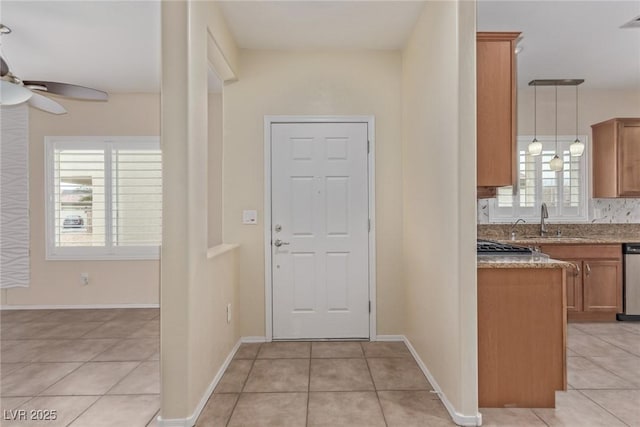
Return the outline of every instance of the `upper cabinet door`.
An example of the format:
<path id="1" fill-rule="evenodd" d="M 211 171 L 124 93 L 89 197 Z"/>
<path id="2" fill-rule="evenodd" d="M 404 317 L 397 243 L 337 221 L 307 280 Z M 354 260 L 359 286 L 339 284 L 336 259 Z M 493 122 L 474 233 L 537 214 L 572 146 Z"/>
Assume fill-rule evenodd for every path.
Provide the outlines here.
<path id="1" fill-rule="evenodd" d="M 620 176 L 619 187 L 620 195 L 634 197 L 640 196 L 640 120 L 636 123 L 618 123 L 619 154 L 618 160 L 619 164 L 619 172 Z"/>
<path id="2" fill-rule="evenodd" d="M 640 196 L 640 118 L 616 118 L 592 125 L 593 157 L 593 198 L 636 197 Z"/>
<path id="3" fill-rule="evenodd" d="M 515 47 L 520 34 L 516 32 L 479 32 L 477 36 L 477 187 L 497 187 L 514 185 L 516 176 L 516 68 Z"/>

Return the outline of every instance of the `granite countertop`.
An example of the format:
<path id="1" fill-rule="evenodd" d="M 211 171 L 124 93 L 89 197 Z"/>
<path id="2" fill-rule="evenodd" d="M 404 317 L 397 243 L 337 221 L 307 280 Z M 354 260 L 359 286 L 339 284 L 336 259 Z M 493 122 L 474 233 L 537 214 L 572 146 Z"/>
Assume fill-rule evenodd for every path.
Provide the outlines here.
<path id="1" fill-rule="evenodd" d="M 562 268 L 574 271 L 577 267 L 572 263 L 533 255 L 532 257 L 512 257 L 506 256 L 484 257 L 478 257 L 477 264 L 477 268 L 488 268 L 492 269 L 499 268 L 519 268 L 523 269 L 538 268 Z"/>
<path id="2" fill-rule="evenodd" d="M 521 245 L 570 244 L 574 245 L 597 244 L 618 244 L 640 242 L 640 224 L 548 224 L 549 237 L 539 237 L 540 224 L 520 224 L 514 227 L 510 224 L 483 224 L 478 226 L 478 238 L 488 239 L 510 244 Z M 512 229 L 516 231 L 516 239 L 512 241 L 510 237 Z M 562 232 L 560 236 L 555 235 L 558 231 Z"/>
<path id="3" fill-rule="evenodd" d="M 518 245 L 538 245 L 561 244 L 620 244 L 640 241 L 640 238 L 627 236 L 595 236 L 583 237 L 561 236 L 549 236 L 545 237 L 537 236 L 516 236 L 516 239 L 510 239 L 500 238 L 494 240 L 504 243 L 508 243 Z"/>

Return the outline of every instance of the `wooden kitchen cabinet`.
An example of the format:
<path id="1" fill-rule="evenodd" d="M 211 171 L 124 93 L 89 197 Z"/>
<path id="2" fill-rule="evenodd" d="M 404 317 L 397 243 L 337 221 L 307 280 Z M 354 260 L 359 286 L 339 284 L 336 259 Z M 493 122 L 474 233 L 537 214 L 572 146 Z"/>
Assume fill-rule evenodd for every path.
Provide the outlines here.
<path id="1" fill-rule="evenodd" d="M 592 125 L 593 169 L 593 198 L 640 197 L 640 118 L 616 118 Z"/>
<path id="2" fill-rule="evenodd" d="M 495 188 L 514 184 L 517 177 L 516 168 L 516 153 L 517 149 L 516 136 L 516 61 L 515 48 L 521 32 L 478 32 L 477 37 L 477 177 L 478 197 L 485 197 L 495 195 Z"/>
<path id="3" fill-rule="evenodd" d="M 622 264 L 621 260 L 583 260 L 583 311 L 588 312 L 606 312 L 617 313 L 622 312 Z"/>
<path id="4" fill-rule="evenodd" d="M 566 390 L 566 329 L 565 270 L 561 268 L 478 268 L 477 290 L 478 314 L 478 397 L 480 407 L 522 407 L 527 408 L 539 407 L 555 408 L 556 391 Z"/>
<path id="5" fill-rule="evenodd" d="M 616 313 L 622 312 L 622 250 L 621 245 L 559 245 L 551 244 L 540 246 L 541 251 L 555 259 L 571 262 L 576 266 L 576 270 L 567 274 L 567 308 L 569 320 L 580 321 L 603 320 L 615 320 Z"/>
<path id="6" fill-rule="evenodd" d="M 566 294 L 567 292 L 567 311 L 578 312 L 582 311 L 582 292 L 583 288 L 582 277 L 582 260 L 568 259 L 562 259 L 575 265 L 576 269 L 567 273 Z"/>

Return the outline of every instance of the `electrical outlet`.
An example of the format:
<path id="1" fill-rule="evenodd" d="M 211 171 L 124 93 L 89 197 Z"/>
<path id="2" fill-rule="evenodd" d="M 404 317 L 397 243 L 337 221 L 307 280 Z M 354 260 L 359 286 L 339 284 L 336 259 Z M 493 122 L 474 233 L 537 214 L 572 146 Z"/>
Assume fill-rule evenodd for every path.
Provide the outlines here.
<path id="1" fill-rule="evenodd" d="M 84 287 L 85 286 L 89 284 L 89 274 L 87 273 L 82 273 L 80 275 L 81 283 Z"/>
<path id="2" fill-rule="evenodd" d="M 231 322 L 231 303 L 227 304 L 227 324 L 230 324 Z"/>

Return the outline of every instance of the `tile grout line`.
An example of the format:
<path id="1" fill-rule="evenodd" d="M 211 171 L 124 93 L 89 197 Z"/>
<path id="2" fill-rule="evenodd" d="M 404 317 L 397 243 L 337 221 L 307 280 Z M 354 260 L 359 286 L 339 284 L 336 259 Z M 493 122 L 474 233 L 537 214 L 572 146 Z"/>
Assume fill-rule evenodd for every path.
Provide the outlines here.
<path id="1" fill-rule="evenodd" d="M 608 357 L 615 358 L 618 356 L 589 356 L 580 354 L 580 356 L 586 359 L 593 364 L 620 379 L 624 381 L 630 382 L 624 378 L 616 373 L 612 371 L 607 367 L 591 359 L 593 357 Z M 618 346 L 602 339 L 595 335 L 589 334 L 591 333 L 583 332 L 587 335 L 596 338 L 605 343 L 613 346 L 625 352 L 629 353 L 629 356 L 619 356 L 622 357 L 627 357 L 640 358 L 640 356 L 630 352 L 625 349 Z M 635 382 L 633 384 L 635 387 Z"/>
<path id="2" fill-rule="evenodd" d="M 625 349 L 613 343 L 611 343 L 601 338 L 600 337 L 600 336 L 587 333 L 584 334 L 588 336 L 596 339 L 610 346 L 612 346 L 629 354 L 637 357 L 640 356 Z M 571 351 L 573 351 L 577 353 L 577 351 L 573 350 Z"/>
<path id="3" fill-rule="evenodd" d="M 365 350 L 361 342 L 361 349 L 363 352 L 364 358 L 370 378 L 374 388 L 374 392 L 376 396 L 377 401 L 386 427 L 388 427 L 388 423 L 385 415 L 384 410 L 380 401 L 380 397 L 378 391 L 377 385 L 376 385 L 368 362 L 368 358 L 366 356 Z"/>
<path id="4" fill-rule="evenodd" d="M 542 423 L 548 427 L 552 427 L 535 411 L 535 408 L 530 408 L 531 414 L 532 412 L 534 416 L 539 419 Z"/>
<path id="5" fill-rule="evenodd" d="M 102 396 L 97 395 L 97 399 L 84 410 L 82 411 L 65 426 L 65 427 L 69 427 L 70 426 L 83 415 L 99 401 L 100 401 L 103 396 L 104 398 L 104 395 Z"/>
<path id="6" fill-rule="evenodd" d="M 138 364 L 136 365 L 129 371 L 119 380 L 102 395 L 104 396 L 108 395 L 108 393 L 120 384 L 126 378 L 137 369 L 146 361 L 145 360 L 138 361 Z M 91 362 L 94 363 L 113 363 L 111 362 Z M 117 363 L 128 363 L 126 362 L 114 362 Z"/>
<path id="7" fill-rule="evenodd" d="M 584 393 L 579 389 L 574 390 L 576 391 L 599 407 L 607 413 L 609 414 L 626 426 L 629 427 L 629 425 L 621 419 L 615 414 L 594 400 Z"/>
<path id="8" fill-rule="evenodd" d="M 252 361 L 251 367 L 244 381 L 240 391 L 234 404 L 227 420 L 224 427 L 228 426 L 231 419 L 239 401 L 243 393 L 249 378 L 254 367 L 259 353 L 262 350 L 262 342 L 258 347 L 256 354 Z M 213 392 L 211 399 L 215 394 L 215 388 Z M 197 419 L 196 424 L 197 426 Z M 226 369 L 225 372 L 226 374 Z M 224 372 L 223 375 L 224 377 Z"/>
<path id="9" fill-rule="evenodd" d="M 309 423 L 309 413 L 310 397 L 311 373 L 311 365 L 313 350 L 313 342 L 310 343 L 309 362 L 308 377 L 307 398 L 306 409 L 305 426 L 308 427 Z"/>

